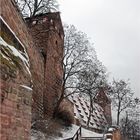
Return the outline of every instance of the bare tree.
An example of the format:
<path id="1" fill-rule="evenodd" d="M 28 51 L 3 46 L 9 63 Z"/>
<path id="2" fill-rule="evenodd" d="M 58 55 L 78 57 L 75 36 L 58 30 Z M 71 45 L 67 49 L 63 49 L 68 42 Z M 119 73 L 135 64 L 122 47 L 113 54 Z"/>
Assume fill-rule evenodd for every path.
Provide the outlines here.
<path id="1" fill-rule="evenodd" d="M 89 60 L 89 53 L 91 49 L 91 45 L 88 38 L 87 38 L 86 34 L 82 32 L 77 30 L 73 25 L 64 25 L 64 31 L 65 35 L 64 42 L 64 48 L 63 65 L 64 72 L 63 73 L 62 93 L 60 98 L 57 104 L 56 110 L 58 110 L 60 104 L 64 98 L 66 98 L 71 95 L 77 92 L 78 92 L 78 81 L 77 76 L 79 72 L 86 68 L 85 66 Z M 93 53 L 93 57 L 94 55 L 94 51 L 92 51 Z M 70 91 L 69 93 L 66 91 Z"/>
<path id="2" fill-rule="evenodd" d="M 134 108 L 132 108 L 127 110 L 124 117 L 121 119 L 120 124 L 121 132 L 124 140 L 135 140 L 139 139 L 140 135 L 140 110 L 139 112 L 140 108 L 139 105 L 140 101 L 139 103 L 135 102 L 135 98 L 133 103 L 136 105 Z"/>
<path id="3" fill-rule="evenodd" d="M 64 48 L 63 66 L 64 70 L 63 77 L 63 94 L 64 94 L 67 96 L 69 96 L 64 93 L 66 93 L 66 90 L 76 91 L 77 89 L 77 74 L 84 69 L 85 69 L 85 65 L 89 62 L 89 57 L 90 59 L 89 53 L 91 49 L 91 45 L 88 38 L 86 34 L 82 32 L 77 30 L 73 25 L 67 26 L 69 25 L 65 25 L 64 28 L 65 33 Z M 94 56 L 95 55 L 93 51 L 92 50 Z"/>
<path id="4" fill-rule="evenodd" d="M 120 117 L 121 113 L 127 109 L 127 108 L 132 106 L 132 101 L 133 93 L 130 87 L 129 82 L 123 80 L 119 80 L 119 81 L 114 80 L 112 84 L 112 88 L 110 96 L 111 96 L 113 105 L 115 110 L 117 111 L 117 125 L 119 125 L 120 121 Z"/>
<path id="5" fill-rule="evenodd" d="M 34 16 L 42 13 L 46 13 L 56 11 L 58 11 L 58 4 L 56 0 L 15 0 L 17 4 L 18 5 L 21 12 L 24 18 L 25 17 L 34 17 Z"/>
<path id="6" fill-rule="evenodd" d="M 89 41 L 86 34 L 82 32 L 77 30 L 73 25 L 67 26 L 69 25 L 64 25 L 65 38 L 64 41 L 64 49 L 63 66 L 64 70 L 63 74 L 63 78 L 62 93 L 60 98 L 57 104 L 55 113 L 57 111 L 62 100 L 73 94 L 78 93 L 83 93 L 89 96 L 90 102 L 90 111 L 88 125 L 91 117 L 91 113 L 93 110 L 93 106 L 94 98 L 95 98 L 98 91 L 101 86 L 106 86 L 107 80 L 107 75 L 105 67 L 102 64 L 97 58 L 96 53 Z"/>
<path id="7" fill-rule="evenodd" d="M 96 98 L 96 96 L 99 92 L 101 88 L 102 87 L 106 87 L 107 85 L 107 75 L 105 67 L 96 59 L 93 60 L 95 61 L 92 60 L 88 63 L 86 64 L 86 68 L 81 71 L 78 76 L 79 84 L 79 89 L 80 93 L 82 93 L 87 96 L 89 97 L 90 106 L 88 119 L 87 126 L 89 126 L 89 123 L 91 118 L 91 114 L 93 111 L 93 105 Z"/>

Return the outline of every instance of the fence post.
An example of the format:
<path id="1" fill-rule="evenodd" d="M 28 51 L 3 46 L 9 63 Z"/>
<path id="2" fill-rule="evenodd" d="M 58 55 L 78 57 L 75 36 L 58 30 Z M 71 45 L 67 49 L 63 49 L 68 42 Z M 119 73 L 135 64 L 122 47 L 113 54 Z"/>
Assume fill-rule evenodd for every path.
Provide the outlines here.
<path id="1" fill-rule="evenodd" d="M 81 132 L 82 134 L 81 129 L 81 125 L 80 128 L 80 138 L 81 136 Z"/>

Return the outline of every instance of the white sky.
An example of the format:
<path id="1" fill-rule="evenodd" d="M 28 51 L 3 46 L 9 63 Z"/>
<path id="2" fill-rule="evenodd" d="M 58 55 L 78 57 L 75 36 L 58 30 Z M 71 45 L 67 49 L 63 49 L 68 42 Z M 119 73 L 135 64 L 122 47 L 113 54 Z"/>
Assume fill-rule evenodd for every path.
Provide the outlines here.
<path id="1" fill-rule="evenodd" d="M 116 79 L 126 79 L 124 80 L 130 79 L 132 89 L 134 90 L 136 96 L 140 96 L 140 0 L 58 0 L 60 7 L 62 21 L 68 24 L 72 24 L 76 26 L 80 30 L 86 33 L 94 44 L 95 49 L 99 58 L 107 68 L 110 73 L 110 78 L 114 77 Z"/>

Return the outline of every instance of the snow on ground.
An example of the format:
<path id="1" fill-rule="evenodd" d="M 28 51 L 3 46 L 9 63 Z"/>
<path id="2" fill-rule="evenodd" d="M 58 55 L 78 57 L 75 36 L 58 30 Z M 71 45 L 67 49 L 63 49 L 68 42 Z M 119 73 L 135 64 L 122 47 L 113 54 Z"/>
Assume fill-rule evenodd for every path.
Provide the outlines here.
<path id="1" fill-rule="evenodd" d="M 66 127 L 62 129 L 60 129 L 60 131 L 62 135 L 60 137 L 56 136 L 52 136 L 46 137 L 50 140 L 61 140 L 71 138 L 73 137 L 80 127 L 76 125 L 72 124 L 72 126 L 70 127 Z M 96 133 L 91 131 L 84 128 L 80 129 L 82 130 L 82 137 L 97 137 L 102 138 L 103 136 L 103 134 Z M 45 140 L 45 134 L 42 133 L 42 132 L 34 130 L 32 130 L 31 140 Z"/>
<path id="2" fill-rule="evenodd" d="M 84 128 L 82 128 L 82 137 L 103 137 L 103 134 L 96 133 L 92 131 L 88 130 Z"/>
<path id="3" fill-rule="evenodd" d="M 80 127 L 76 125 L 73 124 L 71 128 L 70 126 L 67 131 L 67 129 L 63 130 L 62 131 L 63 138 L 66 139 L 73 137 Z"/>
<path id="4" fill-rule="evenodd" d="M 46 139 L 44 134 L 41 132 L 36 130 L 32 130 L 31 133 L 31 140 L 45 140 Z"/>
<path id="5" fill-rule="evenodd" d="M 32 91 L 33 89 L 31 87 L 24 85 L 19 85 L 22 87 L 28 90 Z"/>
<path id="6" fill-rule="evenodd" d="M 49 136 L 49 138 L 47 139 L 52 140 L 61 140 L 71 138 L 73 137 L 79 128 L 79 126 L 73 125 L 71 126 L 73 127 L 65 127 L 65 128 L 60 130 L 60 131 L 62 135 L 62 137 L 54 136 Z M 32 130 L 31 135 L 31 140 L 45 140 L 45 134 L 44 134 L 41 132 L 36 130 Z"/>

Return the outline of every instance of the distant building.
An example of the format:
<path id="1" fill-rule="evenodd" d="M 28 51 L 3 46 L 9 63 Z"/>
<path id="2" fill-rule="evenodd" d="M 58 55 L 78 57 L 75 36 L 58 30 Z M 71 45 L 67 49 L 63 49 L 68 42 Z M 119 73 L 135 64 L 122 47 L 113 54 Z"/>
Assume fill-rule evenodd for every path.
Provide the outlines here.
<path id="1" fill-rule="evenodd" d="M 97 94 L 97 96 L 96 100 L 93 105 L 93 113 L 92 111 L 91 116 L 89 124 L 89 129 L 93 130 L 93 131 L 102 133 L 109 125 L 110 127 L 112 123 L 111 108 L 111 104 L 110 100 L 105 93 L 101 90 L 101 92 Z M 75 122 L 76 124 L 80 124 L 84 127 L 88 127 L 87 126 L 89 115 L 90 105 L 89 101 L 85 97 L 78 95 L 71 95 L 69 98 L 69 100 L 73 103 L 74 107 L 74 112 Z M 99 96 L 101 99 L 99 103 L 96 101 L 99 100 Z M 101 105 L 104 104 L 104 106 Z M 100 103 L 103 102 L 102 104 Z"/>

